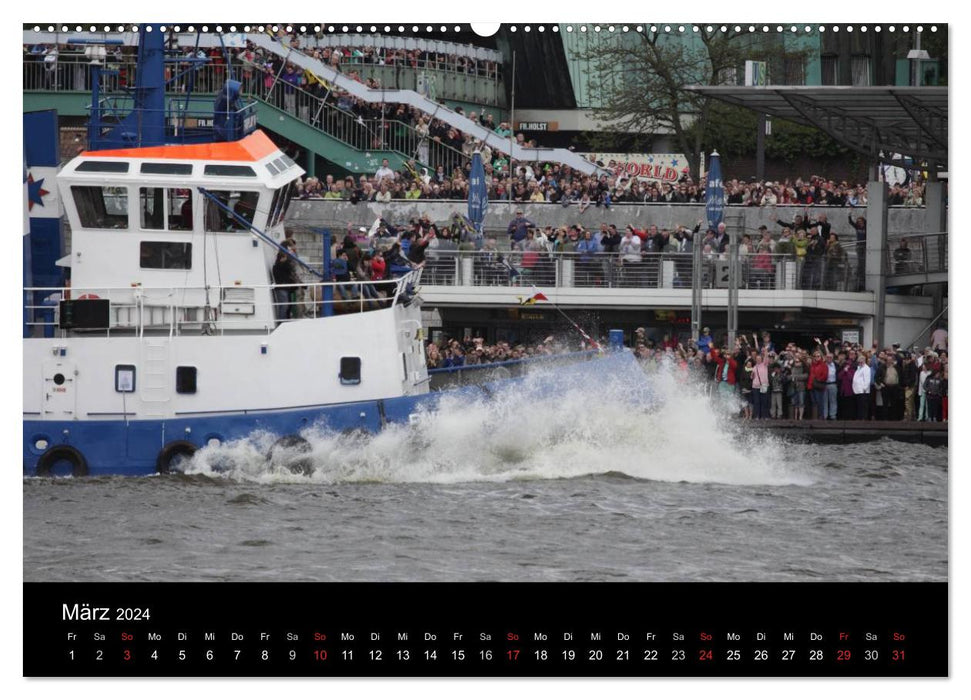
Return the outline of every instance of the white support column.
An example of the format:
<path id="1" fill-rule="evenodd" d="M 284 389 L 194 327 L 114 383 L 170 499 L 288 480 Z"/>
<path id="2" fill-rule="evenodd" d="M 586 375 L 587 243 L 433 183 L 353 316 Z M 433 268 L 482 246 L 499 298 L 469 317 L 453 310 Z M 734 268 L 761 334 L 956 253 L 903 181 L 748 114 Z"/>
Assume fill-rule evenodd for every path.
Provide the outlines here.
<path id="1" fill-rule="evenodd" d="M 925 214 L 925 232 L 934 233 L 948 231 L 947 216 L 947 209 L 945 203 L 945 184 L 936 179 L 925 183 L 924 199 L 926 207 Z M 943 311 L 943 301 L 944 285 L 940 284 L 931 285 L 934 302 L 934 311 L 935 315 Z M 937 254 L 942 255 L 946 254 L 946 249 L 942 246 L 937 249 Z M 947 322 L 947 317 L 943 320 Z"/>
<path id="2" fill-rule="evenodd" d="M 874 339 L 874 318 L 872 317 L 865 317 L 861 319 L 862 332 L 861 345 L 865 348 L 871 347 Z"/>
<path id="3" fill-rule="evenodd" d="M 947 213 L 944 198 L 944 184 L 940 181 L 930 181 L 925 184 L 924 199 L 926 207 L 925 214 L 925 232 L 932 233 L 947 231 Z"/>
<path id="4" fill-rule="evenodd" d="M 886 183 L 877 181 L 869 181 L 867 187 L 868 196 L 867 213 L 866 259 L 865 290 L 874 292 L 874 318 L 870 342 L 878 341 L 882 347 L 887 343 L 884 337 L 885 323 L 885 311 L 887 275 L 887 211 L 888 189 Z"/>

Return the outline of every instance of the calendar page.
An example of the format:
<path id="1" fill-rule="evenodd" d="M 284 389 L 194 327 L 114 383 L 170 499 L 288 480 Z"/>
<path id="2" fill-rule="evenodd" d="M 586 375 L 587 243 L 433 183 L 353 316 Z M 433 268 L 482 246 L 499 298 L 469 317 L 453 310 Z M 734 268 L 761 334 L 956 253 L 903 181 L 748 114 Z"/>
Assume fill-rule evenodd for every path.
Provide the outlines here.
<path id="1" fill-rule="evenodd" d="M 790 23 L 515 22 L 129 23 L 24 23 L 23 28 L 23 507 L 24 677 L 269 677 L 937 678 L 949 676 L 949 24 L 942 22 Z"/>

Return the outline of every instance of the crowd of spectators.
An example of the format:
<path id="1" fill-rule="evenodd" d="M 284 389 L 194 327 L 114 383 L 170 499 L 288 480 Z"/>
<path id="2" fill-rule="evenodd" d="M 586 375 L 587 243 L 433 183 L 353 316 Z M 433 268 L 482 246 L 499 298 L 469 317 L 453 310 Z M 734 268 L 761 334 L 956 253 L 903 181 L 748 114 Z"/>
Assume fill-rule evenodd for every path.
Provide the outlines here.
<path id="1" fill-rule="evenodd" d="M 550 335 L 540 342 L 525 344 L 521 343 L 511 344 L 507 341 L 499 341 L 494 344 L 486 344 L 482 337 L 465 337 L 462 341 L 447 336 L 438 342 L 430 342 L 426 347 L 426 361 L 428 369 L 436 369 L 480 365 L 562 354 L 577 350 L 568 340 Z"/>
<path id="2" fill-rule="evenodd" d="M 343 46 L 339 47 L 317 46 L 312 36 L 292 33 L 288 37 L 290 45 L 319 60 L 333 66 L 348 64 L 352 65 L 401 66 L 417 69 L 441 70 L 485 77 L 494 79 L 501 75 L 501 63 L 450 52 L 425 51 L 417 48 L 412 49 L 365 46 Z"/>
<path id="3" fill-rule="evenodd" d="M 676 183 L 609 175 L 587 176 L 557 162 L 510 162 L 509 156 L 435 118 L 402 103 L 366 103 L 250 43 L 243 47 L 233 49 L 185 47 L 182 52 L 188 63 L 168 65 L 169 75 L 179 75 L 189 66 L 188 59 L 207 59 L 210 66 L 193 74 L 193 89 L 202 93 L 218 89 L 230 72 L 242 82 L 244 92 L 279 102 L 280 107 L 316 125 L 344 132 L 354 128 L 368 131 L 364 137 L 348 139 L 369 148 L 395 150 L 411 156 L 411 161 L 392 175 L 383 194 L 377 177 L 369 177 L 365 201 L 380 201 L 379 193 L 394 199 L 465 199 L 473 151 L 481 151 L 490 199 L 575 205 L 581 210 L 622 203 L 704 203 L 705 185 L 684 174 Z M 801 205 L 863 207 L 867 204 L 866 186 L 815 176 L 780 181 L 727 180 L 724 185 L 727 204 L 743 206 Z M 362 77 L 353 65 L 423 65 L 428 62 L 470 72 L 497 71 L 497 65 L 456 55 L 367 47 L 311 47 L 306 37 L 290 35 L 295 47 L 341 70 L 347 77 L 373 88 L 381 88 L 379 80 Z M 24 44 L 24 62 L 42 62 L 52 81 L 82 80 L 77 89 L 90 89 L 90 76 L 58 70 L 58 61 L 73 58 L 75 62 L 119 64 L 135 60 L 130 47 L 63 47 Z M 461 106 L 455 110 L 505 139 L 511 138 L 521 147 L 534 148 L 539 144 L 522 133 L 511 134 L 510 125 L 487 109 L 465 112 Z M 888 203 L 892 206 L 923 206 L 923 184 L 914 180 L 890 188 Z M 354 119 L 325 121 L 324 109 L 297 108 L 297 89 Z M 329 175 L 326 188 L 318 182 L 304 188 L 307 198 L 317 198 L 336 191 L 339 198 L 347 198 L 339 176 Z M 188 89 L 190 75 L 184 74 L 176 89 Z M 123 85 L 130 78 L 123 73 L 111 79 Z M 25 80 L 37 81 L 33 74 L 25 71 Z"/>
<path id="4" fill-rule="evenodd" d="M 519 209 L 502 236 L 480 234 L 458 213 L 449 222 L 431 222 L 426 213 L 403 224 L 393 224 L 382 218 L 363 233 L 349 225 L 349 237 L 362 237 L 364 246 L 386 248 L 393 242 L 400 243 L 404 254 L 416 257 L 415 262 L 429 262 L 425 275 L 432 283 L 449 284 L 455 262 L 445 254 L 454 251 L 478 251 L 473 263 L 478 285 L 536 284 L 544 287 L 555 283 L 554 259 L 562 253 L 575 257 L 575 286 L 656 286 L 662 258 L 674 260 L 675 286 L 690 286 L 693 246 L 703 222 L 669 227 L 650 226 L 642 228 L 629 224 L 621 231 L 616 225 L 603 223 L 590 229 L 578 224 L 539 227 Z M 801 289 L 854 290 L 862 280 L 866 227 L 865 217 L 849 215 L 843 242 L 825 213 L 821 211 L 815 218 L 799 213 L 790 221 L 777 220 L 778 231 L 772 232 L 764 225 L 755 234 L 743 233 L 739 238 L 738 250 L 743 287 L 772 289 L 776 283 L 776 263 L 793 260 Z M 701 258 L 710 276 L 713 263 L 728 260 L 729 235 L 724 223 L 706 232 L 700 237 Z M 356 181 L 350 177 L 337 183 L 338 191 L 353 201 L 367 194 L 371 183 L 363 177 Z M 381 179 L 379 194 L 387 192 L 386 180 Z M 893 255 L 903 261 L 905 256 L 898 249 Z M 898 262 L 899 271 L 909 262 Z M 329 191 L 324 197 L 339 196 Z"/>
<path id="5" fill-rule="evenodd" d="M 733 347 L 729 347 L 726 336 L 717 344 L 706 327 L 696 344 L 682 342 L 667 334 L 660 340 L 647 336 L 645 328 L 635 330 L 633 352 L 647 375 L 670 370 L 680 382 L 692 382 L 714 400 L 744 419 L 922 421 L 940 422 L 948 420 L 948 365 L 947 330 L 938 326 L 924 350 L 893 345 L 881 350 L 876 342 L 870 349 L 855 343 L 816 338 L 812 346 L 804 349 L 791 342 L 777 349 L 768 332 L 739 335 Z M 541 342 L 510 344 L 507 340 L 488 345 L 482 337 L 445 337 L 426 346 L 427 368 L 436 369 L 479 365 L 592 349 L 590 342 L 575 342 L 550 335 Z"/>
<path id="6" fill-rule="evenodd" d="M 537 163 L 513 162 L 511 177 L 509 157 L 435 119 L 429 125 L 427 117 L 403 105 L 385 105 L 385 112 L 392 129 L 399 123 L 429 135 L 430 140 L 450 147 L 447 155 L 438 155 L 439 164 L 432 170 L 423 166 L 422 149 L 416 149 L 415 157 L 389 176 L 390 199 L 464 199 L 467 195 L 467 184 L 473 151 L 479 150 L 483 160 L 489 200 L 523 203 L 556 203 L 566 207 L 575 205 L 581 214 L 590 207 L 610 207 L 617 204 L 705 204 L 705 187 L 686 175 L 674 183 L 604 175 L 585 175 L 566 165 L 550 162 Z M 761 183 L 732 180 L 726 183 L 726 203 L 730 206 L 796 206 L 864 208 L 867 204 L 866 187 L 812 176 L 806 180 Z M 887 200 L 890 206 L 923 207 L 923 184 L 912 182 L 906 185 L 891 185 Z M 359 104 L 350 98 L 342 107 L 371 120 L 380 119 L 380 106 Z M 536 140 L 527 140 L 519 132 L 514 138 L 528 149 L 536 147 Z M 449 181 L 449 191 L 434 190 L 429 186 Z M 367 178 L 374 193 L 380 188 L 376 175 Z M 495 128 L 496 133 L 508 132 L 508 124 L 503 122 Z M 483 117 L 473 112 L 467 115 L 482 123 Z M 393 134 L 385 142 L 394 144 Z M 456 181 L 466 187 L 454 187 Z M 365 201 L 381 201 L 372 197 Z"/>
<path id="7" fill-rule="evenodd" d="M 731 347 L 726 336 L 718 344 L 706 327 L 696 344 L 685 344 L 666 335 L 660 342 L 646 337 L 644 328 L 635 332 L 635 353 L 649 375 L 668 366 L 683 381 L 694 380 L 716 401 L 722 401 L 735 408 L 740 404 L 739 415 L 747 419 L 947 421 L 948 353 L 947 331 L 939 326 L 931 335 L 928 347 L 902 348 L 896 344 L 881 349 L 877 342 L 868 349 L 857 343 L 815 338 L 812 347 L 804 348 L 790 342 L 783 348 L 776 348 L 769 333 L 740 335 Z"/>

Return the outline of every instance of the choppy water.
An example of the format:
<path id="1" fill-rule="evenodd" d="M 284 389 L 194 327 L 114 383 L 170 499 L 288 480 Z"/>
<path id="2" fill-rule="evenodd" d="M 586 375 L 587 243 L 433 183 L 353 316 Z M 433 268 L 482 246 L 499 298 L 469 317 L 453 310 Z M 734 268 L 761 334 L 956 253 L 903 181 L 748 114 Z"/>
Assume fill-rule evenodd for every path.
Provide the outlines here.
<path id="1" fill-rule="evenodd" d="M 313 474 L 299 476 L 265 462 L 273 436 L 258 435 L 243 443 L 200 451 L 186 475 L 138 478 L 24 479 L 24 574 L 27 581 L 117 580 L 442 581 L 632 581 L 947 580 L 947 450 L 886 440 L 850 446 L 797 445 L 745 436 L 744 427 L 726 423 L 704 398 L 664 380 L 656 385 L 663 408 L 645 412 L 629 377 L 610 386 L 577 388 L 554 400 L 518 390 L 482 403 L 447 403 L 413 427 L 393 429 L 369 439 L 319 433 L 311 437 Z"/>

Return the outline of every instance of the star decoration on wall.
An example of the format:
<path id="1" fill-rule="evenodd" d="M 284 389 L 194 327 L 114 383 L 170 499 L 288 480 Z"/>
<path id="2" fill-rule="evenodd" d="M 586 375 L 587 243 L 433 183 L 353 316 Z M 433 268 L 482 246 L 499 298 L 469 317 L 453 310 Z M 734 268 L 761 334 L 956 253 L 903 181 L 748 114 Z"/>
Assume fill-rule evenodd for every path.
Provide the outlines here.
<path id="1" fill-rule="evenodd" d="M 44 206 L 43 197 L 51 193 L 42 187 L 46 178 L 35 181 L 32 174 L 29 174 L 27 179 L 28 191 L 28 210 L 32 211 L 34 205 L 37 204 L 42 207 Z"/>

